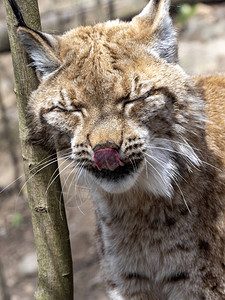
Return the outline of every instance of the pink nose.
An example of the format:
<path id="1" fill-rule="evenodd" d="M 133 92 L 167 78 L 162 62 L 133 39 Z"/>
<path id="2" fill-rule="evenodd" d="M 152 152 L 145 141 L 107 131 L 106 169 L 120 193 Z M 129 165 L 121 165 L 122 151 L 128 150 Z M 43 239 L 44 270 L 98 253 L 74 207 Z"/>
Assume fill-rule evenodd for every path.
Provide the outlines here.
<path id="1" fill-rule="evenodd" d="M 121 160 L 120 162 L 119 156 L 117 151 L 113 149 L 105 148 L 107 149 L 101 149 L 95 152 L 94 156 L 94 160 L 96 165 L 99 171 L 100 170 L 105 169 L 113 171 L 119 166 L 124 166 L 124 164 Z"/>

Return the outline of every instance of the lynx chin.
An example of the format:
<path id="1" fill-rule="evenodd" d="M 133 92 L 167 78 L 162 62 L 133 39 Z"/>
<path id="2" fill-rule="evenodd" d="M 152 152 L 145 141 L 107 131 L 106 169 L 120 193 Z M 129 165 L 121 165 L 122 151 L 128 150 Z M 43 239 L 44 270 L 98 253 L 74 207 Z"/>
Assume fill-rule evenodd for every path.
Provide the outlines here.
<path id="1" fill-rule="evenodd" d="M 48 142 L 49 146 L 65 152 L 91 189 L 97 224 L 97 244 L 102 272 L 108 297 L 112 300 L 225 300 L 225 79 L 223 75 L 193 78 L 187 75 L 178 63 L 176 34 L 169 13 L 170 0 L 151 0 L 141 13 L 128 22 L 116 20 L 71 30 L 60 36 L 34 31 L 26 25 L 15 2 L 11 0 L 18 23 L 18 35 L 29 55 L 40 79 L 40 86 L 31 94 L 28 111 L 31 129 L 29 139 Z"/>

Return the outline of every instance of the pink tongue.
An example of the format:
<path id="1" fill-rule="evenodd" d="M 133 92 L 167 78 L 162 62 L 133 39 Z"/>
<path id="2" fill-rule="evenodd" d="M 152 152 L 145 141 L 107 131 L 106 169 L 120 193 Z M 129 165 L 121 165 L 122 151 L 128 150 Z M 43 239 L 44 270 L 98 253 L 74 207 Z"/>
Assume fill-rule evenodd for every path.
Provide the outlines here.
<path id="1" fill-rule="evenodd" d="M 119 166 L 124 166 L 124 163 L 120 161 L 119 156 L 117 151 L 113 149 L 111 149 L 105 148 L 107 149 L 102 149 L 95 152 L 94 156 L 94 160 L 97 167 L 100 171 L 103 169 L 105 169 L 113 171 Z"/>

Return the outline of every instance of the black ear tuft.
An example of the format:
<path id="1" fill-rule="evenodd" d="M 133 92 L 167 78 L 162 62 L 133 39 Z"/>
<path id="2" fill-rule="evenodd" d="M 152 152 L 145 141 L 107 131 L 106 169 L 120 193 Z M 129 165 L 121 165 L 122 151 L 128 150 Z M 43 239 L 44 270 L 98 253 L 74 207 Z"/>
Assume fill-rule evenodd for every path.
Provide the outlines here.
<path id="1" fill-rule="evenodd" d="M 17 32 L 19 37 L 27 52 L 32 60 L 31 66 L 34 66 L 38 74 L 43 77 L 52 73 L 60 67 L 61 61 L 58 55 L 58 41 L 57 37 L 52 35 L 40 32 L 32 29 L 27 26 L 24 20 L 20 9 L 18 5 L 15 0 L 8 0 L 18 22 L 18 28 Z"/>
<path id="2" fill-rule="evenodd" d="M 16 26 L 24 27 L 28 28 L 28 27 L 25 22 L 22 15 L 21 11 L 16 1 L 14 0 L 8 0 L 9 3 L 11 7 L 18 22 L 18 25 Z"/>

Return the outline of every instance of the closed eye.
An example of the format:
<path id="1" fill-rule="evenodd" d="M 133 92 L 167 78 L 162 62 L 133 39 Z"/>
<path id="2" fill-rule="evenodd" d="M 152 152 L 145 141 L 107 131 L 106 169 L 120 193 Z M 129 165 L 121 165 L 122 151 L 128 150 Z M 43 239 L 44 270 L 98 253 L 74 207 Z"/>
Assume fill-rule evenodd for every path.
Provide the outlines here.
<path id="1" fill-rule="evenodd" d="M 130 100 L 127 100 L 123 102 L 123 107 L 125 107 L 125 106 L 134 102 L 142 101 L 151 96 L 152 92 L 151 94 L 151 91 L 146 92 L 142 97 L 141 95 L 141 97 Z"/>
<path id="2" fill-rule="evenodd" d="M 73 109 L 68 109 L 64 107 L 60 106 L 54 106 L 50 108 L 49 111 L 50 113 L 51 111 L 62 112 L 68 113 L 81 112 L 82 114 L 82 110 L 78 108 L 74 107 Z"/>

